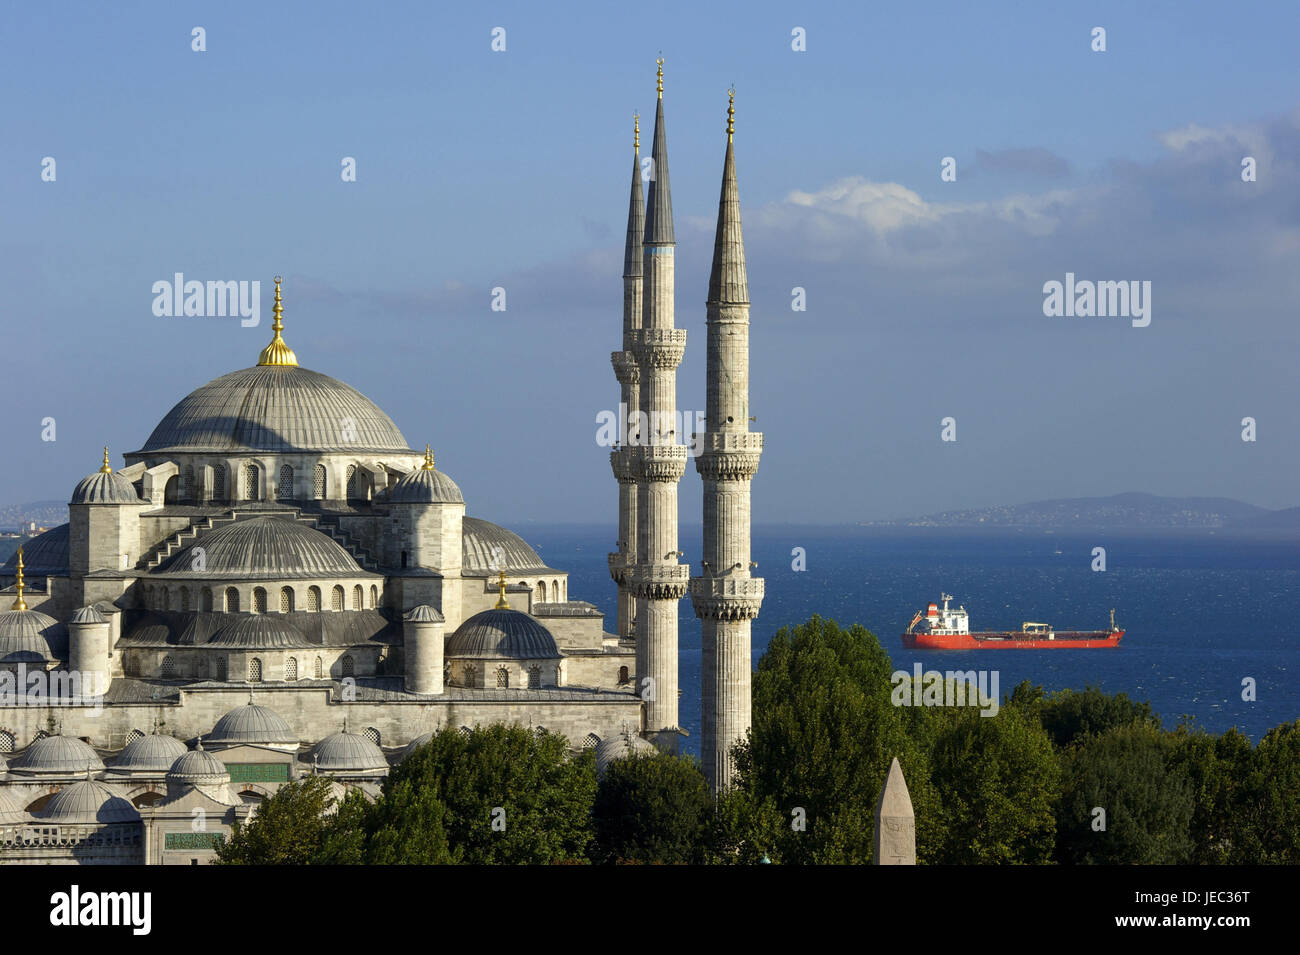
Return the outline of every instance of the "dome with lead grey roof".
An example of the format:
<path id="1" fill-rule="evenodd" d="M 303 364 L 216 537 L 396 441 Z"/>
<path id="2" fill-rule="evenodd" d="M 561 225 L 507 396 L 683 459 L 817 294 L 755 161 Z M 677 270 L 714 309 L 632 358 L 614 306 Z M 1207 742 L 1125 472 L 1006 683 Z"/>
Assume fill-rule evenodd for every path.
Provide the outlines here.
<path id="1" fill-rule="evenodd" d="M 426 465 L 401 476 L 388 492 L 389 503 L 415 503 L 420 504 L 443 503 L 463 504 L 464 500 L 461 490 L 450 477 L 433 467 L 432 455 L 426 452 Z"/>
<path id="2" fill-rule="evenodd" d="M 554 638 L 548 629 L 528 614 L 509 609 L 491 609 L 474 615 L 459 626 L 447 641 L 445 653 L 448 658 L 463 658 L 554 659 L 562 656 Z"/>
<path id="3" fill-rule="evenodd" d="M 107 618 L 102 614 L 99 609 L 92 605 L 88 605 L 79 609 L 73 617 L 70 622 L 76 624 L 103 624 L 108 622 Z"/>
<path id="4" fill-rule="evenodd" d="M 104 764 L 93 748 L 79 738 L 58 735 L 44 737 L 33 742 L 11 766 L 11 772 L 23 775 L 71 776 L 84 774 L 88 770 L 97 772 L 105 769 Z"/>
<path id="5" fill-rule="evenodd" d="M 634 756 L 651 755 L 657 752 L 655 746 L 645 739 L 629 731 L 625 730 L 619 733 L 613 734 L 600 741 L 595 748 L 595 756 L 598 775 L 603 776 L 609 764 L 616 760 Z"/>
<path id="6" fill-rule="evenodd" d="M 161 563 L 153 574 L 192 579 L 212 579 L 271 580 L 370 576 L 339 543 L 324 533 L 295 520 L 269 515 L 235 521 L 198 537 L 195 541 Z"/>
<path id="7" fill-rule="evenodd" d="M 176 759 L 167 772 L 168 782 L 199 786 L 207 785 L 212 786 L 230 783 L 229 771 L 224 763 L 212 753 L 203 749 L 201 739 L 196 749 L 185 753 Z"/>
<path id="8" fill-rule="evenodd" d="M 388 769 L 389 765 L 381 749 L 364 735 L 346 732 L 337 732 L 321 740 L 312 751 L 312 761 L 316 769 L 324 773 L 354 773 Z"/>
<path id="9" fill-rule="evenodd" d="M 140 450 L 127 458 L 176 452 L 224 454 L 251 451 L 278 453 L 382 453 L 415 454 L 393 421 L 379 407 L 355 389 L 332 377 L 294 365 L 257 365 L 216 378 L 187 395 L 166 414 Z"/>
<path id="10" fill-rule="evenodd" d="M 116 823 L 140 821 L 140 814 L 130 802 L 117 792 L 101 783 L 91 780 L 85 780 L 67 787 L 54 794 L 44 808 L 33 813 L 37 818 L 66 823 L 85 822 Z"/>
<path id="11" fill-rule="evenodd" d="M 241 616 L 219 630 L 205 644 L 210 647 L 218 647 L 252 649 L 283 649 L 306 648 L 315 646 L 300 630 L 277 615 L 258 614 Z"/>
<path id="12" fill-rule="evenodd" d="M 66 576 L 69 572 L 69 523 L 64 523 L 23 542 L 25 573 L 30 579 L 45 576 Z M 0 576 L 12 577 L 16 574 L 17 556 L 16 551 L 0 567 Z"/>
<path id="13" fill-rule="evenodd" d="M 216 743 L 230 745 L 245 743 L 278 745 L 298 742 L 297 735 L 285 720 L 273 710 L 250 702 L 232 710 L 220 718 L 206 739 L 209 744 Z"/>
<path id="14" fill-rule="evenodd" d="M 403 619 L 410 622 L 439 623 L 445 623 L 444 617 L 438 610 L 428 605 L 421 604 L 407 612 Z"/>
<path id="15" fill-rule="evenodd" d="M 485 520 L 465 516 L 462 520 L 462 571 L 469 574 L 495 574 L 503 568 L 508 574 L 519 572 L 551 571 L 533 548 L 514 532 Z M 497 553 L 505 567 L 498 566 Z"/>
<path id="16" fill-rule="evenodd" d="M 402 751 L 401 759 L 405 759 L 410 756 L 413 752 L 431 741 L 433 737 L 433 733 L 429 732 L 420 735 L 411 741 Z"/>
<path id="17" fill-rule="evenodd" d="M 141 499 L 134 486 L 130 480 L 114 471 L 106 472 L 100 471 L 86 477 L 79 482 L 74 490 L 69 503 L 74 505 L 87 504 L 102 504 L 111 505 L 148 503 Z"/>
<path id="18" fill-rule="evenodd" d="M 52 617 L 35 610 L 8 610 L 0 614 L 0 663 L 32 663 L 41 664 L 63 660 L 67 657 L 68 645 L 67 628 Z"/>
<path id="19" fill-rule="evenodd" d="M 156 734 L 139 737 L 128 744 L 113 761 L 108 772 L 135 773 L 150 773 L 165 774 L 180 756 L 188 751 L 184 743 L 171 736 Z"/>

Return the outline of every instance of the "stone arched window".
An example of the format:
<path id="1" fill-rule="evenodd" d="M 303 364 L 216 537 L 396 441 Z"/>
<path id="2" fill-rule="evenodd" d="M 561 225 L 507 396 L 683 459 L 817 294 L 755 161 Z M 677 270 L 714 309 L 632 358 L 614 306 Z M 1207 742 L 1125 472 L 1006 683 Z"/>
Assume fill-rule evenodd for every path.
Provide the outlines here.
<path id="1" fill-rule="evenodd" d="M 315 679 L 322 679 L 324 674 L 323 660 L 320 656 L 315 657 L 313 675 Z"/>
<path id="2" fill-rule="evenodd" d="M 292 500 L 294 493 L 294 471 L 292 467 L 288 465 L 282 465 L 279 471 L 279 478 L 277 492 L 279 500 Z"/>
<path id="3" fill-rule="evenodd" d="M 597 747 L 601 739 L 594 733 L 589 733 L 583 738 L 582 747 L 585 749 Z"/>
<path id="4" fill-rule="evenodd" d="M 471 736 L 473 731 L 470 727 L 462 725 L 459 729 L 459 732 L 465 737 Z"/>
<path id="5" fill-rule="evenodd" d="M 298 678 L 298 660 L 294 657 L 289 657 L 286 662 L 285 671 L 285 681 L 296 681 Z"/>
<path id="6" fill-rule="evenodd" d="M 294 592 L 292 588 L 287 586 L 281 588 L 279 602 L 279 608 L 281 613 L 286 613 L 293 612 L 295 607 Z"/>
<path id="7" fill-rule="evenodd" d="M 381 745 L 381 737 L 380 732 L 374 726 L 366 728 L 364 732 L 365 737 L 377 746 Z"/>
<path id="8" fill-rule="evenodd" d="M 211 588 L 204 587 L 201 592 L 201 611 L 206 612 L 212 612 L 214 609 L 214 600 Z"/>
<path id="9" fill-rule="evenodd" d="M 369 592 L 369 609 L 376 609 L 378 601 L 378 589 L 376 585 L 371 585 Z"/>
<path id="10" fill-rule="evenodd" d="M 629 668 L 626 666 L 620 666 L 618 673 L 618 684 L 623 685 L 629 682 Z"/>
<path id="11" fill-rule="evenodd" d="M 353 590 L 352 609 L 355 610 L 359 610 L 363 609 L 363 589 L 361 585 L 355 585 Z"/>
<path id="12" fill-rule="evenodd" d="M 477 683 L 477 667 L 473 664 L 467 664 L 464 668 L 464 685 L 472 687 Z"/>
<path id="13" fill-rule="evenodd" d="M 228 679 L 228 662 L 226 656 L 218 656 L 216 662 L 216 672 L 215 679 L 220 682 L 226 682 Z"/>
<path id="14" fill-rule="evenodd" d="M 182 586 L 179 591 L 179 609 L 183 612 L 188 612 L 190 609 L 190 592 L 187 586 Z"/>
<path id="15" fill-rule="evenodd" d="M 133 728 L 128 734 L 126 738 L 126 744 L 128 745 L 139 739 L 143 738 L 146 734 L 141 730 L 137 728 Z"/>
<path id="16" fill-rule="evenodd" d="M 538 581 L 538 598 L 539 602 L 547 602 L 547 594 L 545 581 Z"/>
<path id="17" fill-rule="evenodd" d="M 326 498 L 327 488 L 326 470 L 325 466 L 321 464 L 317 464 L 314 468 L 313 473 L 313 497 L 317 500 L 322 500 Z"/>
<path id="18" fill-rule="evenodd" d="M 311 612 L 319 612 L 321 609 L 321 592 L 319 587 L 312 585 L 308 590 L 307 609 Z"/>
<path id="19" fill-rule="evenodd" d="M 176 675 L 176 663 L 174 659 L 171 655 L 165 655 L 160 664 L 160 675 L 162 679 L 173 679 Z"/>
<path id="20" fill-rule="evenodd" d="M 248 678 L 250 682 L 261 682 L 263 678 L 263 668 L 261 659 L 255 657 L 250 659 L 249 663 Z"/>
<path id="21" fill-rule="evenodd" d="M 180 480 L 179 475 L 173 475 L 167 479 L 164 488 L 164 504 L 174 504 L 178 502 L 180 498 Z"/>
<path id="22" fill-rule="evenodd" d="M 560 594 L 560 585 L 558 580 L 553 580 L 551 589 L 552 595 L 552 600 L 559 603 L 561 599 Z"/>
<path id="23" fill-rule="evenodd" d="M 227 501 L 226 478 L 226 468 L 224 464 L 218 464 L 213 466 L 213 485 L 211 499 L 217 501 Z"/>
<path id="24" fill-rule="evenodd" d="M 358 471 L 355 465 L 349 465 L 346 472 L 346 496 L 347 500 L 356 500 L 359 496 L 359 480 Z"/>
<path id="25" fill-rule="evenodd" d="M 262 614 L 267 612 L 267 595 L 265 589 L 261 587 L 257 587 L 253 589 L 252 600 L 252 612 Z"/>
<path id="26" fill-rule="evenodd" d="M 341 585 L 335 585 L 331 592 L 331 610 L 336 611 L 342 611 L 344 608 L 344 592 Z"/>
<path id="27" fill-rule="evenodd" d="M 355 666 L 354 661 L 351 655 L 344 655 L 340 662 L 340 672 L 342 677 L 347 678 L 355 677 Z"/>
<path id="28" fill-rule="evenodd" d="M 195 472 L 193 466 L 188 466 L 182 471 L 181 494 L 182 500 L 188 501 L 192 501 L 196 499 Z"/>
<path id="29" fill-rule="evenodd" d="M 541 687 L 541 671 L 540 666 L 534 665 L 528 669 L 528 687 L 531 689 L 536 689 Z"/>
<path id="30" fill-rule="evenodd" d="M 238 612 L 240 608 L 239 595 L 238 590 L 233 587 L 228 587 L 225 592 L 225 610 L 228 612 Z"/>
<path id="31" fill-rule="evenodd" d="M 509 687 L 509 672 L 507 668 L 503 667 L 499 667 L 496 671 L 496 686 L 499 688 L 505 688 Z"/>
<path id="32" fill-rule="evenodd" d="M 255 501 L 260 499 L 260 468 L 255 464 L 250 463 L 245 466 L 244 471 L 244 497 L 246 500 Z"/>
<path id="33" fill-rule="evenodd" d="M 12 731 L 6 730 L 0 730 L 0 752 L 9 753 L 14 751 L 16 740 Z"/>

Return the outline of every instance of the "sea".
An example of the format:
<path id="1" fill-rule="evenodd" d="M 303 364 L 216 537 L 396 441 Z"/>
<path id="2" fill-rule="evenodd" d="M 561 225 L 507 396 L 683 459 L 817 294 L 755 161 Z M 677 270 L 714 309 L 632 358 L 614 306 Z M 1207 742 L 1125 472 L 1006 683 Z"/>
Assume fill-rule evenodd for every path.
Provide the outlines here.
<path id="1" fill-rule="evenodd" d="M 1300 540 L 1227 537 L 1208 532 L 1101 533 L 1049 532 L 1038 529 L 991 531 L 914 527 L 758 525 L 753 532 L 754 573 L 766 579 L 766 598 L 753 627 L 753 657 L 756 664 L 774 633 L 820 615 L 844 626 L 860 623 L 878 637 L 896 669 L 996 671 L 1002 697 L 1025 679 L 1048 690 L 1093 686 L 1149 703 L 1169 729 L 1186 716 L 1215 734 L 1234 726 L 1256 741 L 1272 727 L 1300 717 Z M 1106 629 L 1111 608 L 1125 635 L 1118 648 L 1089 650 L 905 651 L 900 636 L 914 614 L 943 592 L 968 609 L 972 630 L 1018 630 L 1024 621 L 1047 622 L 1057 629 Z M 616 591 L 606 565 L 617 536 L 614 526 L 523 524 L 513 526 L 551 566 L 569 571 L 569 598 L 590 601 L 607 614 L 607 631 L 615 617 Z M 688 734 L 682 750 L 699 755 L 701 628 L 687 598 L 680 604 L 680 720 Z M 686 560 L 698 561 L 700 530 L 683 526 L 680 537 Z M 1104 570 L 1096 569 L 1098 548 L 1104 548 Z"/>

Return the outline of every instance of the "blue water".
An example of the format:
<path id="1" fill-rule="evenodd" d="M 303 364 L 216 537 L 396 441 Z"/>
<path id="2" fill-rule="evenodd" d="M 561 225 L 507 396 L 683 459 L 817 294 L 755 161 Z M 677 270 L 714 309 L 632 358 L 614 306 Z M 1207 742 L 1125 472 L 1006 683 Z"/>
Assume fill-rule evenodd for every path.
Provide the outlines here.
<path id="1" fill-rule="evenodd" d="M 773 527 L 754 528 L 754 556 L 766 581 L 766 600 L 752 631 L 755 662 L 780 626 L 799 624 L 816 613 L 845 625 L 861 623 L 878 636 L 897 668 L 910 671 L 915 660 L 928 669 L 997 669 L 1003 696 L 1024 679 L 1051 689 L 1096 686 L 1149 702 L 1170 728 L 1186 713 L 1212 733 L 1235 726 L 1255 740 L 1274 725 L 1300 718 L 1300 638 L 1295 621 L 1300 585 L 1300 542 L 1225 539 L 1209 536 L 1127 538 L 1093 534 L 1086 537 L 1031 532 L 986 536 L 935 529 Z M 943 591 L 969 610 L 973 630 L 1017 629 L 1024 620 L 1044 621 L 1059 629 L 1104 629 L 1112 606 L 1126 637 L 1115 650 L 976 651 L 904 652 L 899 636 L 915 612 Z M 592 602 L 607 614 L 607 630 L 611 630 L 617 596 L 605 562 L 616 536 L 613 527 L 524 525 L 515 528 L 555 567 L 570 571 L 570 597 Z M 700 629 L 688 599 L 681 602 L 680 642 L 681 722 L 691 734 L 682 748 L 699 754 Z M 698 528 L 682 528 L 682 550 L 697 561 L 700 549 Z M 1105 546 L 1107 570 L 1092 572 L 1092 549 Z M 806 550 L 807 571 L 792 571 L 792 548 Z M 1242 701 L 1242 680 L 1255 679 L 1256 702 Z"/>

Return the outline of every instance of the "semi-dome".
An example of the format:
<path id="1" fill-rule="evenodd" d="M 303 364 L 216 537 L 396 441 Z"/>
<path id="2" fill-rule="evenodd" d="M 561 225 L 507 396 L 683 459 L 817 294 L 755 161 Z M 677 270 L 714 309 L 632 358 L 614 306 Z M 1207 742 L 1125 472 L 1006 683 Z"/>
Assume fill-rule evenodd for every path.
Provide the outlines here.
<path id="1" fill-rule="evenodd" d="M 105 768 L 102 760 L 88 744 L 78 738 L 57 735 L 43 737 L 33 742 L 13 764 L 10 770 L 17 774 L 59 776 L 80 775 L 88 771 L 101 771 Z"/>
<path id="2" fill-rule="evenodd" d="M 172 408 L 154 430 L 142 448 L 127 457 L 173 453 L 222 453 L 254 451 L 277 453 L 384 453 L 415 454 L 392 420 L 374 403 L 351 387 L 331 377 L 297 365 L 257 365 L 219 377 L 190 393 Z"/>
<path id="3" fill-rule="evenodd" d="M 482 519 L 463 517 L 462 522 L 462 570 L 468 574 L 495 574 L 503 568 L 507 573 L 529 572 L 543 570 L 550 571 L 535 550 L 516 534 L 503 527 Z M 497 554 L 504 563 L 504 568 L 498 565 Z"/>
<path id="4" fill-rule="evenodd" d="M 107 786 L 92 780 L 86 780 L 67 787 L 54 794 L 44 808 L 33 814 L 40 818 L 65 823 L 80 822 L 119 823 L 140 821 L 140 814 L 128 800 Z"/>
<path id="5" fill-rule="evenodd" d="M 282 649 L 305 648 L 314 646 L 301 631 L 283 619 L 283 615 L 270 615 L 258 614 L 237 617 L 234 621 L 218 630 L 207 642 L 206 646 L 249 649 Z"/>
<path id="6" fill-rule="evenodd" d="M 626 730 L 606 737 L 596 745 L 595 756 L 598 775 L 603 776 L 609 764 L 615 760 L 642 755 L 652 755 L 657 751 L 653 744 L 637 735 Z"/>
<path id="7" fill-rule="evenodd" d="M 446 643 L 446 657 L 459 658 L 555 659 L 562 655 L 552 634 L 539 622 L 527 614 L 509 609 L 491 609 L 474 615 L 459 626 Z"/>
<path id="8" fill-rule="evenodd" d="M 192 543 L 164 561 L 154 573 L 196 579 L 286 579 L 344 577 L 358 577 L 366 574 L 346 549 L 327 535 L 298 521 L 272 516 L 261 516 L 237 521 L 200 536 Z"/>
<path id="9" fill-rule="evenodd" d="M 232 710 L 219 719 L 212 731 L 207 737 L 207 742 L 231 745 L 244 743 L 277 745 L 282 744 L 297 744 L 298 736 L 283 718 L 273 710 L 250 702 Z"/>
<path id="10" fill-rule="evenodd" d="M 66 576 L 69 572 L 69 524 L 65 523 L 23 542 L 25 573 L 32 578 L 47 576 Z M 17 555 L 15 551 L 0 568 L 0 576 L 14 576 L 17 568 Z"/>
<path id="11" fill-rule="evenodd" d="M 165 774 L 180 756 L 187 752 L 187 747 L 180 741 L 168 735 L 153 734 L 136 738 L 125 747 L 113 761 L 110 772 L 129 773 L 150 773 Z"/>
<path id="12" fill-rule="evenodd" d="M 0 613 L 0 663 L 24 663 L 42 664 L 66 659 L 68 646 L 66 626 L 46 614 L 31 610 L 11 610 Z"/>
<path id="13" fill-rule="evenodd" d="M 381 749 L 364 735 L 346 732 L 337 732 L 320 741 L 311 753 L 316 770 L 325 773 L 357 773 L 388 769 L 389 765 Z"/>
<path id="14" fill-rule="evenodd" d="M 224 763 L 212 753 L 203 749 L 201 741 L 196 749 L 185 753 L 176 759 L 167 772 L 167 782 L 185 785 L 205 786 L 216 786 L 230 783 L 229 771 Z"/>
<path id="15" fill-rule="evenodd" d="M 413 739 L 403 750 L 401 756 L 403 760 L 410 756 L 413 752 L 431 741 L 433 737 L 432 732 L 427 732 Z"/>

